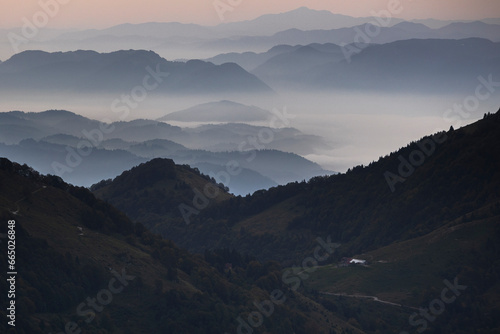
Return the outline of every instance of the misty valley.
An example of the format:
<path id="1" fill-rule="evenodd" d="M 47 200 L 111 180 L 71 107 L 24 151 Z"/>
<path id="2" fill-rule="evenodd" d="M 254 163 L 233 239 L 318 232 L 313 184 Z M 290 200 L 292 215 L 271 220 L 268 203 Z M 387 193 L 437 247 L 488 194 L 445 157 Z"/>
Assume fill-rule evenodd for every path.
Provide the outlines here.
<path id="1" fill-rule="evenodd" d="M 390 15 L 396 5 L 362 18 L 303 7 L 278 14 L 266 14 L 250 20 L 223 22 L 225 16 L 244 9 L 246 3 L 215 1 L 215 13 L 222 21 L 216 25 L 173 22 L 124 23 L 105 28 L 43 28 L 37 20 L 16 28 L 0 28 L 0 261 L 6 264 L 0 286 L 7 299 L 0 311 L 2 333 L 190 333 L 318 333 L 333 334 L 426 333 L 441 334 L 498 333 L 500 329 L 500 192 L 500 18 L 473 20 L 403 19 Z M 55 0 L 36 13 L 40 18 L 71 5 Z"/>

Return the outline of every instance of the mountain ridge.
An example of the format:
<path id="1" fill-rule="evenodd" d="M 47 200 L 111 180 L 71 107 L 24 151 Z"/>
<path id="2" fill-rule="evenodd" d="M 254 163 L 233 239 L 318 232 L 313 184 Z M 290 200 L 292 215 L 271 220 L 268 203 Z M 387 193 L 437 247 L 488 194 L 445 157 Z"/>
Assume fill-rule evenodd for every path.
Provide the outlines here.
<path id="1" fill-rule="evenodd" d="M 215 251 L 204 257 L 193 255 L 147 231 L 142 224 L 135 224 L 109 204 L 97 199 L 86 189 L 72 186 L 53 176 L 40 174 L 31 168 L 0 158 L 0 206 L 1 232 L 7 232 L 7 221 L 14 227 L 16 234 L 16 268 L 23 275 L 16 281 L 16 330 L 20 333 L 43 333 L 64 331 L 68 328 L 89 332 L 156 333 L 178 333 L 185 330 L 194 333 L 212 333 L 226 330 L 237 331 L 243 318 L 247 320 L 249 312 L 255 312 L 254 301 L 265 301 L 269 296 L 267 284 L 281 290 L 288 300 L 286 304 L 275 303 L 272 310 L 280 314 L 288 314 L 296 320 L 274 316 L 272 322 L 260 325 L 262 330 L 274 331 L 283 329 L 303 333 L 313 330 L 319 333 L 340 333 L 349 328 L 357 333 L 362 333 L 298 291 L 289 291 L 279 279 L 280 269 L 275 263 L 258 263 L 250 257 L 226 250 Z M 225 271 L 224 266 L 229 261 L 233 262 L 231 270 Z M 7 332 L 7 322 L 0 324 L 0 330 Z M 0 287 L 8 290 L 8 282 L 4 279 Z M 1 253 L 0 258 L 7 262 L 7 253 Z M 187 169 L 195 178 L 198 174 L 193 170 Z M 0 314 L 6 318 L 7 310 L 2 310 Z M 300 304 L 302 310 L 293 309 Z"/>
<path id="2" fill-rule="evenodd" d="M 303 240 L 301 244 L 306 250 L 310 245 L 306 240 L 313 241 L 316 234 L 330 234 L 332 239 L 345 244 L 343 248 L 345 252 L 360 252 L 428 233 L 439 226 L 441 220 L 454 219 L 467 213 L 467 208 L 474 204 L 466 199 L 468 190 L 479 196 L 477 192 L 485 192 L 500 180 L 494 166 L 499 162 L 495 154 L 488 158 L 490 165 L 476 180 L 486 187 L 480 191 L 464 173 L 459 174 L 463 186 L 450 192 L 437 184 L 453 165 L 462 170 L 478 170 L 472 151 L 476 145 L 482 147 L 479 159 L 486 159 L 486 146 L 494 153 L 499 149 L 492 146 L 500 139 L 494 129 L 500 127 L 500 112 L 466 127 L 425 137 L 367 166 L 358 166 L 344 174 L 314 178 L 306 182 L 297 182 L 257 192 L 251 196 L 243 197 L 239 196 L 202 211 L 187 228 L 178 229 L 177 224 L 165 224 L 163 233 L 167 233 L 179 244 L 195 252 L 202 252 L 204 248 L 221 247 L 230 247 L 253 254 L 262 259 L 272 259 L 286 263 L 294 258 L 299 249 L 289 254 L 289 244 L 297 244 L 297 239 Z M 411 169 L 411 177 L 401 179 L 398 175 L 398 165 L 412 153 L 432 150 L 423 167 Z M 435 203 L 450 207 L 443 213 Z M 370 211 L 378 213 L 371 224 Z M 420 190 L 419 194 L 413 194 L 412 187 Z M 445 166 L 446 159 L 454 159 L 449 164 Z M 391 184 L 396 191 L 391 193 Z M 268 226 L 263 222 L 274 222 Z M 354 210 L 354 206 L 364 208 Z M 128 208 L 121 207 L 126 213 Z M 364 180 L 361 184 L 355 180 Z M 438 187 L 439 191 L 431 190 Z"/>
<path id="3" fill-rule="evenodd" d="M 105 123 L 83 117 L 68 111 L 58 111 L 54 110 L 40 113 L 26 113 L 22 112 L 0 113 L 0 149 L 3 155 L 17 161 L 31 165 L 43 173 L 56 174 L 75 184 L 89 186 L 103 179 L 113 178 L 125 170 L 156 157 L 170 158 L 181 164 L 198 165 L 205 174 L 218 175 L 217 178 L 239 194 L 245 194 L 276 185 L 330 173 L 317 164 L 298 155 L 328 146 L 321 137 L 305 134 L 294 128 L 275 129 L 265 126 L 249 125 L 241 123 L 207 124 L 191 128 L 183 128 L 152 120 L 140 119 Z M 273 133 L 274 140 L 266 145 L 250 145 L 248 138 L 255 137 L 264 131 Z M 241 174 L 234 174 L 229 178 L 225 177 L 228 162 L 237 163 L 241 169 Z"/>
<path id="4" fill-rule="evenodd" d="M 107 53 L 98 53 L 94 51 L 85 51 L 51 53 L 42 51 L 25 51 L 11 57 L 0 65 L 0 86 L 4 91 L 33 90 L 51 90 L 56 89 L 68 92 L 81 94 L 85 92 L 119 92 L 130 91 L 142 82 L 142 89 L 148 93 L 202 94 L 228 92 L 239 92 L 272 94 L 272 90 L 268 86 L 236 64 L 229 64 L 215 65 L 211 63 L 193 60 L 185 63 L 168 61 L 152 51 L 138 50 L 124 50 Z"/>

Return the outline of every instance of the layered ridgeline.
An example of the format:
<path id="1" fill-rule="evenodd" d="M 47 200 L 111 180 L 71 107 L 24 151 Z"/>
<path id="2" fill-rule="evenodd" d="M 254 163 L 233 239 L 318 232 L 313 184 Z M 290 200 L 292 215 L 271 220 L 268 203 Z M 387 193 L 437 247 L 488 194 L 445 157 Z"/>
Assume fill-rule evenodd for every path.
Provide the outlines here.
<path id="1" fill-rule="evenodd" d="M 204 257 L 196 256 L 176 247 L 173 243 L 149 232 L 143 225 L 135 223 L 109 204 L 97 199 L 86 189 L 66 184 L 58 177 L 41 175 L 26 165 L 22 166 L 3 158 L 0 161 L 0 215 L 2 235 L 6 235 L 8 222 L 15 221 L 16 249 L 15 318 L 10 319 L 16 326 L 16 333 L 60 333 L 64 332 L 111 333 L 244 333 L 256 330 L 277 333 L 362 333 L 302 294 L 281 279 L 281 268 L 276 262 L 260 263 L 249 257 L 227 250 L 207 252 Z M 142 183 L 152 183 L 171 174 L 171 170 L 165 169 L 162 175 L 143 175 Z M 203 181 L 197 172 L 188 169 L 181 169 L 193 185 Z M 9 291 L 8 280 L 2 279 L 0 285 L 2 291 Z M 0 331 L 7 333 L 10 326 L 2 320 Z M 0 261 L 7 263 L 7 252 L 1 252 Z M 8 312 L 3 307 L 0 314 L 5 320 Z M 254 312 L 254 318 L 248 318 L 249 313 Z"/>
<path id="2" fill-rule="evenodd" d="M 379 18 L 369 20 L 363 23 L 358 23 L 335 29 L 327 28 L 300 29 L 297 25 L 272 34 L 268 33 L 258 36 L 249 36 L 242 35 L 229 38 L 207 41 L 204 46 L 213 50 L 227 50 L 223 57 L 209 58 L 216 63 L 222 61 L 233 61 L 234 52 L 243 52 L 245 60 L 253 57 L 252 50 L 255 54 L 281 44 L 294 45 L 304 45 L 312 43 L 331 43 L 344 46 L 351 44 L 347 47 L 347 52 L 353 48 L 359 49 L 361 43 L 370 44 L 383 44 L 406 40 L 447 39 L 452 40 L 470 38 L 483 38 L 495 42 L 500 42 L 498 19 L 490 24 L 482 22 L 453 23 L 434 29 L 426 25 L 430 22 L 421 23 L 409 22 L 398 22 L 394 19 L 389 21 L 395 25 L 389 26 Z M 243 66 L 247 69 L 252 68 Z"/>
<path id="3" fill-rule="evenodd" d="M 43 35 L 33 38 L 38 48 L 45 50 L 78 50 L 83 49 L 100 51 L 137 49 L 154 50 L 172 59 L 194 57 L 209 57 L 222 52 L 244 52 L 249 51 L 260 52 L 276 45 L 286 43 L 292 45 L 308 43 L 349 43 L 360 41 L 374 43 L 386 43 L 398 40 L 440 38 L 456 39 L 472 37 L 488 38 L 495 42 L 499 40 L 498 32 L 500 20 L 494 18 L 473 22 L 440 21 L 431 19 L 408 22 L 397 18 L 385 9 L 378 12 L 370 12 L 374 16 L 356 18 L 333 13 L 323 10 L 314 10 L 303 7 L 288 12 L 276 14 L 267 14 L 249 21 L 225 23 L 215 26 L 204 26 L 174 22 L 152 22 L 137 24 L 122 24 L 103 29 L 95 29 L 76 31 L 46 30 Z M 22 50 L 30 46 L 23 43 L 22 30 L 18 29 L 1 29 L 2 36 L 13 36 L 13 46 L 6 37 L 0 48 L 0 58 L 7 59 L 17 47 Z M 219 3 L 220 7 L 214 11 L 223 19 L 227 10 L 234 9 L 234 4 L 226 7 Z"/>
<path id="4" fill-rule="evenodd" d="M 311 246 L 317 235 L 330 235 L 332 239 L 343 244 L 341 248 L 345 254 L 357 253 L 385 246 L 395 242 L 422 236 L 458 219 L 467 220 L 473 212 L 495 204 L 498 199 L 496 190 L 499 180 L 499 117 L 498 113 L 461 129 L 438 133 L 424 138 L 384 157 L 368 166 L 358 166 L 344 174 L 314 178 L 306 182 L 297 182 L 257 192 L 251 196 L 229 198 L 192 216 L 190 226 L 184 226 L 186 222 L 170 220 L 168 215 L 164 216 L 162 232 L 177 243 L 192 250 L 200 252 L 207 248 L 229 247 L 255 255 L 261 259 L 272 259 L 285 262 L 293 261 Z M 120 204 L 126 193 L 135 193 L 141 189 L 155 186 L 136 183 L 130 184 L 123 178 L 117 178 L 99 190 L 98 195 L 114 204 L 128 214 L 135 211 L 136 207 Z M 130 174 L 143 174 L 147 164 L 134 170 Z M 154 193 L 150 191 L 150 200 L 161 201 Z M 144 220 L 140 215 L 133 215 L 133 219 Z M 220 202 L 217 196 L 210 203 Z M 156 164 L 160 170 L 166 167 Z M 189 200 L 186 205 L 193 205 Z"/>
<path id="5" fill-rule="evenodd" d="M 128 182 L 128 178 L 138 177 L 154 166 L 143 165 L 122 177 L 95 189 L 96 195 L 116 205 L 135 220 L 147 222 L 153 214 L 157 223 L 150 227 L 196 253 L 216 248 L 231 248 L 264 260 L 276 260 L 286 265 L 302 267 L 318 237 L 342 244 L 330 259 L 331 265 L 323 266 L 303 281 L 310 289 L 331 295 L 318 295 L 325 306 L 334 311 L 343 310 L 344 318 L 371 334 L 382 328 L 389 332 L 430 328 L 432 333 L 469 333 L 475 329 L 490 330 L 499 326 L 498 287 L 500 267 L 499 259 L 500 179 L 500 113 L 485 115 L 484 119 L 470 125 L 425 137 L 367 166 L 358 166 L 346 173 L 277 187 L 245 197 L 225 197 L 224 193 L 218 194 L 192 189 L 192 197 L 179 206 L 151 207 L 147 214 L 138 214 L 137 209 L 149 201 L 161 203 L 162 193 L 153 191 L 165 181 L 146 185 Z M 433 314 L 412 314 L 420 307 L 426 309 L 443 290 L 451 285 L 461 302 L 446 306 L 446 314 L 434 323 L 435 316 L 442 313 L 434 303 Z M 338 268 L 334 265 L 343 257 L 367 260 L 370 267 Z M 360 301 L 355 295 L 371 296 L 392 303 L 378 306 L 366 300 Z M 129 198 L 134 192 L 142 194 L 136 206 Z M 161 171 L 168 162 L 155 162 L 156 168 Z"/>
<path id="6" fill-rule="evenodd" d="M 238 123 L 207 124 L 192 128 L 183 128 L 158 121 L 140 119 L 126 122 L 103 123 L 64 110 L 50 110 L 39 113 L 29 113 L 17 111 L 0 113 L 0 153 L 11 160 L 28 164 L 43 173 L 60 175 L 66 181 L 76 185 L 89 186 L 103 179 L 113 178 L 134 166 L 157 157 L 174 159 L 178 164 L 188 164 L 199 169 L 205 174 L 213 176 L 230 188 L 231 192 L 243 195 L 274 186 L 330 173 L 318 165 L 300 156 L 313 153 L 327 146 L 321 137 L 309 135 L 290 127 L 276 128 L 267 126 Z M 253 115 L 273 119 L 276 115 L 256 108 L 226 101 L 220 101 L 190 108 L 202 116 L 212 120 L 223 117 L 225 121 L 242 122 L 246 116 Z M 227 179 L 227 164 L 232 161 L 238 163 L 238 173 L 233 173 Z M 263 133 L 272 135 L 272 140 L 250 142 L 248 138 L 261 138 Z M 181 116 L 190 110 L 173 113 Z M 281 120 L 275 124 L 284 124 Z"/>
<path id="7" fill-rule="evenodd" d="M 458 39 L 413 39 L 393 41 L 385 44 L 369 44 L 375 42 L 365 38 L 365 44 L 351 44 L 353 39 L 346 39 L 347 46 L 325 43 L 321 44 L 306 42 L 302 45 L 290 46 L 282 46 L 270 50 L 265 54 L 255 55 L 253 64 L 261 63 L 250 70 L 251 72 L 275 89 L 282 90 L 287 88 L 316 91 L 329 91 L 336 89 L 361 90 L 414 93 L 447 93 L 468 92 L 476 87 L 478 74 L 499 76 L 498 62 L 500 58 L 500 35 L 497 31 L 496 43 L 490 40 L 478 38 Z M 226 60 L 233 59 L 241 62 L 242 66 L 248 66 L 252 60 L 243 55 L 221 58 Z"/>
<path id="8" fill-rule="evenodd" d="M 275 188 L 243 198 L 228 195 L 223 189 L 197 172 L 159 158 L 123 174 L 111 182 L 105 181 L 94 187 L 95 193 L 120 207 L 137 221 L 148 222 L 158 218 L 159 224 L 147 227 L 161 229 L 166 236 L 197 250 L 205 249 L 204 257 L 213 267 L 202 260 L 151 234 L 141 224 L 133 223 L 108 204 L 97 199 L 85 189 L 67 185 L 58 178 L 40 176 L 31 169 L 1 160 L 1 216 L 3 221 L 16 219 L 18 271 L 24 274 L 18 282 L 18 325 L 26 332 L 60 332 L 69 321 L 91 332 L 100 329 L 135 332 L 141 331 L 202 332 L 219 331 L 238 332 L 238 316 L 244 318 L 257 307 L 252 302 L 268 300 L 273 289 L 285 291 L 298 282 L 306 285 L 323 307 L 296 293 L 266 319 L 260 330 L 272 332 L 322 332 L 360 329 L 366 333 L 412 331 L 427 328 L 430 333 L 469 333 L 477 328 L 486 332 L 498 327 L 499 231 L 500 202 L 498 197 L 499 171 L 500 114 L 496 113 L 466 127 L 426 137 L 366 167 L 357 167 L 348 173 Z M 318 237 L 329 245 L 339 241 L 340 247 L 315 270 L 304 272 L 318 244 Z M 298 267 L 282 271 L 277 263 L 260 264 L 229 250 L 217 251 L 205 250 L 229 247 L 263 258 L 277 259 Z M 327 263 L 335 263 L 344 256 L 368 260 L 368 267 L 336 267 Z M 113 278 L 125 274 L 131 279 L 119 294 L 112 294 L 108 284 Z M 87 298 L 100 298 L 102 308 L 92 320 Z M 384 304 L 355 296 L 370 296 L 395 304 Z M 114 299 L 107 305 L 106 293 L 106 288 Z"/>
<path id="9" fill-rule="evenodd" d="M 59 52 L 51 53 L 40 51 L 25 51 L 15 55 L 0 64 L 0 86 L 2 91 L 12 93 L 21 92 L 25 94 L 29 92 L 49 92 L 53 91 L 78 94 L 91 93 L 124 93 L 140 85 L 147 92 L 153 93 L 190 94 L 202 94 L 239 92 L 252 93 L 273 93 L 269 87 L 253 75 L 247 72 L 239 66 L 233 63 L 218 65 L 197 60 L 193 60 L 186 62 L 174 62 L 168 61 L 152 51 L 136 50 L 125 50 L 108 53 L 100 53 L 93 51 L 84 51 L 80 50 L 72 52 Z"/>

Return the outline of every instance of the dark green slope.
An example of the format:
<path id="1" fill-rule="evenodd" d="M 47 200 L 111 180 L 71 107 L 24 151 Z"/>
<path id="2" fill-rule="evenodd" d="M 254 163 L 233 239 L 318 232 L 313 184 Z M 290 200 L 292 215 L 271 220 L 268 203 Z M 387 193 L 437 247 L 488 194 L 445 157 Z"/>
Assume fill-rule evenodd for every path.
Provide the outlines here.
<path id="1" fill-rule="evenodd" d="M 429 308 L 429 304 L 439 297 L 445 280 L 459 282 L 467 287 L 457 303 L 446 306 L 446 312 L 436 320 L 427 322 L 429 333 L 498 333 L 500 265 L 500 227 L 500 111 L 461 129 L 453 129 L 423 138 L 366 166 L 358 166 L 344 174 L 315 178 L 307 182 L 295 183 L 257 192 L 251 196 L 215 200 L 190 218 L 190 225 L 162 216 L 162 233 L 192 251 L 202 252 L 207 249 L 232 248 L 263 260 L 276 260 L 287 266 L 299 266 L 311 253 L 318 237 L 342 244 L 332 257 L 304 281 L 316 300 L 354 326 L 368 333 L 415 331 L 424 328 L 408 321 L 419 308 Z M 369 267 L 336 268 L 337 261 L 344 256 L 369 260 Z M 363 299 L 355 295 L 372 296 L 405 307 L 373 301 L 372 297 Z M 322 294 L 325 292 L 351 295 L 346 297 Z M 120 207 L 125 212 L 131 212 L 132 208 Z M 127 187 L 118 183 L 112 187 Z"/>
<path id="2" fill-rule="evenodd" d="M 209 265 L 201 256 L 194 256 L 146 230 L 142 225 L 133 223 L 124 215 L 109 204 L 97 199 L 87 189 L 71 186 L 52 176 L 43 176 L 27 166 L 22 166 L 0 158 L 0 211 L 1 233 L 6 233 L 8 221 L 15 220 L 16 242 L 16 329 L 7 326 L 6 308 L 2 306 L 0 329 L 1 333 L 59 333 L 65 330 L 84 333 L 212 333 L 237 332 L 238 317 L 246 317 L 255 310 L 254 302 L 268 300 L 272 289 L 280 289 L 286 293 L 287 302 L 274 306 L 274 311 L 258 329 L 264 332 L 282 333 L 341 332 L 352 327 L 297 291 L 291 291 L 281 279 L 281 269 L 277 263 L 260 263 L 232 252 L 207 253 L 205 257 L 213 266 Z M 2 270 L 0 284 L 1 291 L 7 291 L 6 270 Z M 7 254 L 2 250 L 0 258 L 1 263 L 7 263 Z M 224 265 L 230 261 L 234 264 L 230 270 Z M 5 238 L 0 245 L 6 246 Z"/>
<path id="3" fill-rule="evenodd" d="M 449 333 L 457 334 L 480 333 L 497 333 L 500 328 L 500 260 L 500 209 L 490 207 L 475 213 L 489 217 L 453 222 L 424 236 L 402 242 L 395 243 L 354 257 L 369 260 L 369 266 L 338 267 L 333 265 L 325 266 L 316 271 L 306 282 L 309 288 L 319 291 L 324 304 L 331 310 L 336 310 L 329 302 L 340 307 L 347 307 L 354 314 L 362 329 L 369 333 L 374 333 L 383 328 L 377 318 L 384 318 L 385 332 L 399 332 L 403 330 L 413 334 L 426 325 L 428 329 L 425 333 Z M 446 287 L 445 298 L 451 298 L 450 302 L 445 302 L 443 312 L 437 311 L 431 317 L 432 321 L 426 321 L 420 310 L 439 306 L 442 294 Z M 370 299 L 356 298 L 355 295 L 374 296 L 381 300 L 405 306 L 383 305 Z M 460 287 L 456 294 L 450 291 L 447 281 Z M 414 322 L 408 321 L 413 314 Z M 381 316 L 382 305 L 386 307 Z"/>
<path id="4" fill-rule="evenodd" d="M 124 172 L 113 180 L 103 181 L 91 187 L 91 189 L 97 197 L 107 201 L 116 207 L 126 211 L 127 215 L 134 220 L 141 222 L 148 228 L 156 232 L 164 232 L 163 227 L 165 222 L 178 226 L 182 229 L 186 227 L 192 216 L 202 208 L 209 207 L 221 201 L 231 198 L 232 196 L 222 184 L 216 184 L 215 180 L 186 165 L 177 165 L 170 159 L 157 158 Z"/>
<path id="5" fill-rule="evenodd" d="M 331 236 L 332 240 L 343 243 L 338 255 L 358 253 L 427 234 L 451 221 L 464 217 L 476 210 L 499 201 L 500 171 L 500 114 L 496 113 L 476 123 L 461 129 L 424 138 L 365 167 L 359 166 L 343 174 L 313 179 L 307 182 L 291 184 L 256 193 L 250 197 L 230 199 L 213 208 L 203 211 L 188 233 L 198 243 L 190 245 L 188 240 L 180 238 L 177 242 L 194 250 L 201 247 L 201 238 L 196 238 L 196 233 L 202 233 L 209 224 L 211 229 L 224 229 L 225 233 L 206 242 L 203 246 L 229 246 L 258 256 L 283 261 L 296 261 L 295 245 L 311 242 L 318 236 Z M 416 166 L 410 166 L 409 161 L 414 162 Z"/>
<path id="6" fill-rule="evenodd" d="M 329 237 L 343 245 L 338 251 L 339 256 L 367 251 L 427 234 L 451 221 L 464 217 L 477 209 L 498 201 L 500 180 L 500 115 L 496 113 L 462 129 L 440 133 L 421 139 L 365 167 L 358 166 L 344 174 L 314 178 L 307 182 L 295 183 L 257 192 L 253 196 L 228 198 L 217 203 L 220 197 L 210 201 L 210 205 L 191 217 L 189 226 L 162 214 L 162 233 L 180 245 L 194 251 L 201 252 L 205 249 L 229 247 L 256 256 L 261 259 L 273 259 L 288 264 L 305 257 L 308 251 L 314 248 L 314 240 L 318 237 Z M 115 202 L 123 195 L 111 196 L 107 194 L 105 198 L 129 215 L 136 210 L 135 205 L 125 206 Z M 113 188 L 128 187 L 117 179 L 112 184 Z M 141 201 L 160 199 L 153 195 Z M 187 198 L 185 203 L 192 206 L 191 198 Z M 144 219 L 140 216 L 132 216 L 139 221 Z M 138 189 L 131 186 L 130 191 L 134 192 Z M 411 166 L 409 161 L 417 166 Z"/>

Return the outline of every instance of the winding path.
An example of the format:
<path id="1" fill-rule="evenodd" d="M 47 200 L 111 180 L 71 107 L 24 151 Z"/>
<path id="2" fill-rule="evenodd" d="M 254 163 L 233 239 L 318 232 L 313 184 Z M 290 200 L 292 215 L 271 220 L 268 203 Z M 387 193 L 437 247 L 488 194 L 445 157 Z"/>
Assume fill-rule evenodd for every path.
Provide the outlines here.
<path id="1" fill-rule="evenodd" d="M 408 306 L 391 302 L 382 300 L 375 296 L 359 295 L 350 295 L 343 293 L 319 292 L 322 294 L 336 296 L 364 299 L 372 299 L 373 301 L 389 305 L 416 310 L 420 310 L 419 309 L 411 306 Z"/>
<path id="2" fill-rule="evenodd" d="M 14 203 L 16 206 L 16 210 L 14 211 L 10 210 L 11 213 L 15 215 L 19 215 L 20 208 L 19 203 L 27 199 L 27 197 L 24 197 Z M 47 188 L 47 186 L 43 186 L 38 189 L 32 192 L 31 195 L 32 195 L 46 188 Z"/>

